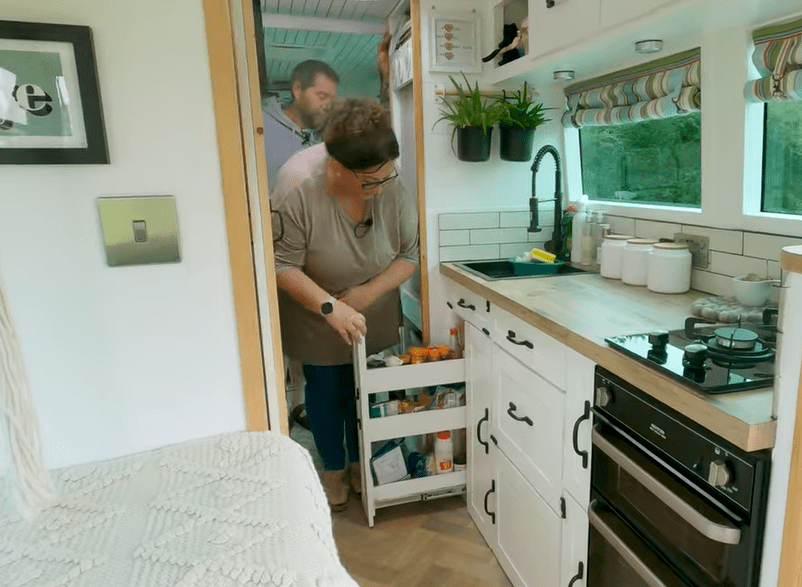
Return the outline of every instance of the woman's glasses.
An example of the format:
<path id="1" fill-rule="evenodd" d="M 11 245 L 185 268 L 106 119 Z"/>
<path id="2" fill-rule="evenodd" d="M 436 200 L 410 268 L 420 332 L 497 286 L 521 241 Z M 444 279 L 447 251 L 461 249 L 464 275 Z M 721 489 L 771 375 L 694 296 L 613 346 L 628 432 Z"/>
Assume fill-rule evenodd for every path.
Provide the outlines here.
<path id="1" fill-rule="evenodd" d="M 381 186 L 390 181 L 398 177 L 398 171 L 394 168 L 389 176 L 381 180 L 369 181 L 365 182 L 361 182 L 361 178 L 362 179 L 356 171 L 352 170 L 351 171 L 354 175 L 360 182 L 361 188 L 365 191 L 369 191 Z"/>

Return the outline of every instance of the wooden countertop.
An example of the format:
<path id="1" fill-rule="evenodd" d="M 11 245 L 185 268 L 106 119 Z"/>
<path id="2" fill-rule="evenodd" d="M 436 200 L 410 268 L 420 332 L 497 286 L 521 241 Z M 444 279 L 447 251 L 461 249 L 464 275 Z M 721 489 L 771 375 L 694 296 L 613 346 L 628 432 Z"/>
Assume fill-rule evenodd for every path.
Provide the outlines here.
<path id="1" fill-rule="evenodd" d="M 691 304 L 696 299 L 710 295 L 694 291 L 680 295 L 657 294 L 640 287 L 634 287 L 593 274 L 573 274 L 543 278 L 487 281 L 464 270 L 451 263 L 440 263 L 440 272 L 446 277 L 487 299 L 492 303 L 526 321 L 708 429 L 743 449 L 749 451 L 771 448 L 775 443 L 776 420 L 772 418 L 773 390 L 769 388 L 717 395 L 703 394 L 611 348 L 604 341 L 604 337 L 680 327 L 691 313 Z"/>

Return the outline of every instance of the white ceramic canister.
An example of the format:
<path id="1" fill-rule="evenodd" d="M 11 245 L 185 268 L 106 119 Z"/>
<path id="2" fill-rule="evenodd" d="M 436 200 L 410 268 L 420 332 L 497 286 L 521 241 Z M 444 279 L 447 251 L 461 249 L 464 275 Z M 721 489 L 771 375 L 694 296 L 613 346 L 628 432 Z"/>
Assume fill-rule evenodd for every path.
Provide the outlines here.
<path id="1" fill-rule="evenodd" d="M 622 263 L 622 253 L 628 240 L 635 238 L 631 235 L 627 235 L 607 234 L 601 245 L 600 273 L 602 277 L 613 279 L 621 279 Z"/>
<path id="2" fill-rule="evenodd" d="M 690 288 L 692 257 L 686 244 L 667 242 L 660 242 L 653 245 L 653 250 L 649 259 L 648 280 L 647 286 L 650 291 L 670 294 L 687 292 Z"/>
<path id="3" fill-rule="evenodd" d="M 622 264 L 621 279 L 625 284 L 640 286 L 646 286 L 648 281 L 648 272 L 649 258 L 654 245 L 658 241 L 654 239 L 632 238 L 627 241 L 622 253 Z"/>

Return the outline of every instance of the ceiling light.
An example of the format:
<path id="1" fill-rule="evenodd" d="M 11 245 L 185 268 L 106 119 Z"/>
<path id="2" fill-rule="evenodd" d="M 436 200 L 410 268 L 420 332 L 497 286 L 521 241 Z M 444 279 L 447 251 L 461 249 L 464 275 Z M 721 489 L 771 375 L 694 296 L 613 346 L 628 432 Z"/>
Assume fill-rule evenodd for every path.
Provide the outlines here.
<path id="1" fill-rule="evenodd" d="M 558 70 L 553 72 L 553 76 L 555 80 L 573 80 L 575 76 L 574 70 Z"/>
<path id="2" fill-rule="evenodd" d="M 635 50 L 637 53 L 646 54 L 652 53 L 659 52 L 663 49 L 663 40 L 643 40 L 635 43 Z"/>

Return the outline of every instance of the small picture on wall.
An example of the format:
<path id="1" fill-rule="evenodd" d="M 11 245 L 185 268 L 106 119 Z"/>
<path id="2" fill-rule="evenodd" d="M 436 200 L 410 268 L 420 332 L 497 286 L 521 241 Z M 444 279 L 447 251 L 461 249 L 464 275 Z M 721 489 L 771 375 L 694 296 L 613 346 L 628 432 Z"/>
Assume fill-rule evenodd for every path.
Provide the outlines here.
<path id="1" fill-rule="evenodd" d="M 103 164 L 109 162 L 94 53 L 90 28 L 86 26 L 0 21 L 0 164 Z"/>

